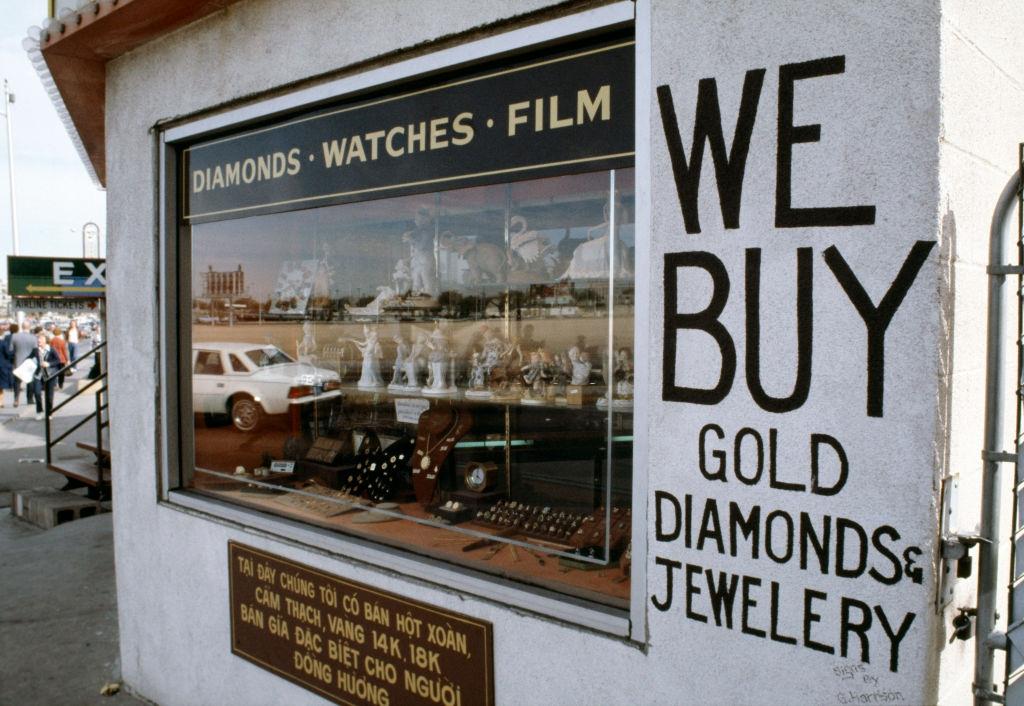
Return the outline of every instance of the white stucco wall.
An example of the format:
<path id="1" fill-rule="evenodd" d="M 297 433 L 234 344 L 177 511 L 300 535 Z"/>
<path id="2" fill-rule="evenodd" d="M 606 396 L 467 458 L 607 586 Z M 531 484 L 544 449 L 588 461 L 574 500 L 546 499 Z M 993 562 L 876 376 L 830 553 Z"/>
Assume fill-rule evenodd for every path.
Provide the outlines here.
<path id="1" fill-rule="evenodd" d="M 738 227 L 725 228 L 711 158 L 706 156 L 699 201 L 700 233 L 687 232 L 672 178 L 657 178 L 653 185 L 653 282 L 660 282 L 671 268 L 662 254 L 703 251 L 720 260 L 732 286 L 719 320 L 736 346 L 736 374 L 729 393 L 707 405 L 653 400 L 650 415 L 659 424 L 650 441 L 650 488 L 693 499 L 694 546 L 654 539 L 650 554 L 682 565 L 674 571 L 677 597 L 669 610 L 650 613 L 653 652 L 670 662 L 729 672 L 722 701 L 785 701 L 807 703 L 858 703 L 891 697 L 911 703 L 932 703 L 936 668 L 933 555 L 938 506 L 936 452 L 945 434 L 937 409 L 939 352 L 943 344 L 939 305 L 948 283 L 938 265 L 939 6 L 933 3 L 773 2 L 745 8 L 717 3 L 655 4 L 653 84 L 670 87 L 684 150 L 690 155 L 699 78 L 715 78 L 727 145 L 732 144 L 746 72 L 765 70 L 746 165 Z M 700 548 L 696 536 L 708 498 L 715 500 L 726 525 L 729 503 L 798 518 L 803 511 L 820 527 L 825 517 L 853 519 L 871 537 L 882 525 L 893 527 L 900 538 L 890 543 L 897 554 L 916 546 L 921 583 L 904 574 L 893 586 L 866 576 L 837 577 L 835 545 L 827 571 L 761 555 L 753 561 L 744 539 L 736 557 L 720 553 L 712 540 Z M 745 250 L 761 249 L 761 379 L 767 393 L 784 398 L 795 388 L 797 351 L 797 249 L 811 249 L 813 306 L 802 323 L 813 321 L 811 378 L 807 400 L 788 412 L 765 411 L 750 391 L 744 356 L 753 344 L 745 333 Z M 782 65 L 839 57 L 845 66 L 819 67 L 793 88 L 793 123 L 820 125 L 820 136 L 793 147 L 792 206 L 874 206 L 873 224 L 778 227 L 776 197 Z M 767 442 L 770 428 L 778 431 L 778 479 L 808 486 L 811 434 L 826 434 L 838 440 L 849 459 L 849 476 L 843 489 L 832 496 L 769 487 L 767 473 L 755 484 L 743 484 L 733 471 L 733 439 L 744 426 L 757 430 Z M 932 247 L 885 332 L 883 407 L 873 416 L 867 412 L 867 329 L 825 257 L 835 247 L 877 306 L 918 242 Z M 708 594 L 707 570 L 751 577 L 751 595 L 757 599 L 748 630 L 716 624 Z M 722 356 L 707 332 L 682 331 L 676 356 L 675 385 L 708 389 L 718 381 Z M 669 310 L 694 313 L 709 306 L 711 277 L 699 267 L 680 267 L 679 295 Z M 853 617 L 864 615 L 857 601 L 872 605 L 869 663 L 861 662 L 861 639 L 848 632 L 847 655 L 843 658 L 842 602 Z M 701 473 L 699 437 L 705 424 L 718 424 L 726 438 L 708 437 L 713 448 L 727 450 L 728 470 L 716 475 L 714 458 Z M 672 175 L 669 144 L 656 115 L 652 149 L 654 175 Z M 899 666 L 890 669 L 893 641 L 886 637 L 880 610 L 895 630 L 905 618 L 912 621 L 899 646 Z M 688 615 L 684 593 L 687 564 L 695 567 L 694 615 Z M 663 595 L 669 567 L 650 568 L 649 592 Z M 866 565 L 893 576 L 891 562 L 871 546 Z M 655 400 L 664 385 L 658 344 L 651 365 Z M 778 585 L 778 639 L 771 639 L 771 584 Z M 746 438 L 744 474 L 752 476 L 751 439 Z M 661 312 L 663 291 L 654 287 L 652 311 Z M 712 667 L 709 654 L 733 656 Z"/>
<path id="2" fill-rule="evenodd" d="M 152 355 L 159 345 L 156 335 L 156 177 L 152 126 L 160 119 L 188 113 L 501 19 L 533 11 L 550 3 L 518 0 L 497 5 L 474 2 L 431 2 L 317 3 L 315 12 L 297 12 L 295 4 L 260 0 L 243 3 L 110 63 L 107 88 L 108 220 L 110 271 L 133 286 L 110 294 L 111 400 L 114 420 L 112 437 L 118 510 L 115 519 L 123 677 L 137 692 L 165 706 L 289 704 L 324 703 L 320 697 L 230 654 L 226 542 L 233 539 L 352 579 L 494 623 L 495 676 L 499 703 L 606 703 L 608 694 L 623 694 L 620 687 L 646 667 L 643 652 L 623 640 L 571 629 L 432 585 L 403 580 L 392 573 L 341 560 L 157 504 L 156 370 Z M 581 669 L 581 655 L 600 669 Z M 663 691 L 659 700 L 672 701 L 671 691 Z"/>
<path id="3" fill-rule="evenodd" d="M 749 7 L 713 1 L 639 3 L 638 43 L 640 79 L 638 141 L 638 207 L 648 193 L 649 253 L 650 297 L 638 305 L 637 319 L 649 316 L 649 357 L 637 380 L 648 380 L 647 433 L 636 437 L 648 456 L 647 645 L 635 644 L 520 612 L 157 503 L 157 374 L 152 352 L 161 346 L 156 326 L 157 204 L 152 126 L 160 119 L 184 115 L 554 4 L 542 1 L 317 3 L 315 11 L 298 12 L 294 3 L 250 0 L 116 60 L 108 66 L 107 118 L 109 266 L 112 280 L 133 283 L 109 293 L 116 502 L 115 531 L 124 679 L 139 693 L 162 704 L 321 704 L 321 699 L 229 653 L 226 546 L 233 539 L 364 583 L 493 622 L 497 701 L 504 704 L 637 703 L 852 703 L 850 694 L 899 693 L 906 703 L 934 703 L 946 621 L 933 610 L 939 479 L 959 458 L 976 466 L 977 383 L 979 315 L 975 295 L 956 300 L 955 355 L 949 356 L 951 257 L 958 287 L 984 262 L 984 247 L 951 238 L 942 221 L 950 203 L 956 207 L 957 228 L 985 217 L 976 202 L 995 199 L 1012 159 L 1000 141 L 974 145 L 962 107 L 941 100 L 955 73 L 956 41 L 987 32 L 1003 15 L 979 20 L 957 4 L 943 20 L 937 2 L 902 4 L 838 0 L 815 4 L 786 0 Z M 729 503 L 813 520 L 850 518 L 871 533 L 886 524 L 900 535 L 882 540 L 900 556 L 909 547 L 919 547 L 920 584 L 904 576 L 891 587 L 869 577 L 836 577 L 834 550 L 826 572 L 761 555 L 755 559 L 719 555 L 712 537 L 702 550 L 655 536 L 655 490 L 693 501 L 695 538 L 707 498 L 714 498 L 727 525 Z M 730 393 L 713 405 L 662 400 L 664 256 L 689 251 L 706 252 L 721 261 L 732 286 L 720 320 L 735 343 L 737 368 Z M 724 229 L 710 152 L 705 157 L 699 194 L 700 234 L 686 234 L 655 88 L 670 90 L 685 153 L 690 156 L 698 81 L 716 79 L 726 145 L 732 144 L 744 75 L 765 68 L 743 181 L 739 228 Z M 847 483 L 835 496 L 770 488 L 766 478 L 747 486 L 728 467 L 725 483 L 700 473 L 698 435 L 707 423 L 720 425 L 731 464 L 733 438 L 743 426 L 778 436 L 778 481 L 809 484 L 810 434 L 827 434 L 841 444 L 850 462 Z M 875 206 L 871 226 L 777 228 L 775 199 L 780 66 L 843 55 L 844 72 L 795 82 L 794 124 L 821 124 L 820 140 L 793 145 L 793 206 Z M 806 402 L 788 413 L 763 411 L 749 393 L 745 375 L 744 260 L 747 248 L 761 248 L 761 379 L 769 395 L 788 396 L 796 376 L 796 249 L 809 247 L 813 279 L 812 378 Z M 935 242 L 886 330 L 883 416 L 867 415 L 866 326 L 823 256 L 833 245 L 876 305 L 917 242 Z M 674 604 L 665 611 L 668 568 L 657 559 L 748 577 L 750 630 L 770 630 L 773 582 L 778 588 L 777 640 L 741 632 L 740 587 L 732 629 L 713 624 L 704 575 L 693 574 L 691 617 L 686 616 L 686 570 L 674 569 Z M 711 388 L 721 360 L 708 335 L 681 334 L 675 384 Z M 847 658 L 840 655 L 841 598 L 871 608 L 870 663 L 861 663 L 861 638 L 850 632 Z M 941 697 L 950 704 L 967 699 L 966 645 L 947 648 Z M 681 270 L 677 312 L 699 312 L 710 300 L 709 278 L 692 266 Z M 1020 88 L 1021 61 L 1004 42 L 983 54 L 997 63 L 1017 61 L 996 80 Z M 898 671 L 890 670 L 891 644 L 873 607 L 885 613 L 893 630 L 914 613 L 899 647 Z M 948 451 L 945 365 L 953 359 L 953 425 L 963 424 Z M 804 633 L 805 600 L 821 619 L 809 621 L 809 639 L 833 650 L 831 654 L 810 648 Z M 871 547 L 867 564 L 886 574 L 896 570 L 884 554 Z M 964 192 L 953 173 L 986 177 Z M 963 41 L 965 58 L 981 59 L 983 44 Z M 836 477 L 826 447 L 821 481 Z"/>

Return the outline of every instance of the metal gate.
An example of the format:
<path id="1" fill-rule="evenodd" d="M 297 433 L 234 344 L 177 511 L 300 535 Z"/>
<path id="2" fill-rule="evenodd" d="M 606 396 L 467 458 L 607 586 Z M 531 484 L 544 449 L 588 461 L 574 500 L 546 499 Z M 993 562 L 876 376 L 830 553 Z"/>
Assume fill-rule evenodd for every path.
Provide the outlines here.
<path id="1" fill-rule="evenodd" d="M 1011 580 L 1009 588 L 1004 691 L 1006 703 L 1016 706 L 1024 706 L 1024 463 L 1021 458 L 1024 451 L 1024 437 L 1022 433 L 1022 418 L 1024 411 L 1024 275 L 1024 177 L 1024 170 L 1018 168 L 1016 194 L 1018 213 L 1016 233 L 1017 259 L 1016 293 L 1017 305 L 1017 329 L 1016 333 L 1017 359 L 1015 386 L 1015 451 L 1012 465 L 1014 469 L 1012 526 L 1013 530 L 1010 551 Z M 1018 154 L 1018 166 L 1024 168 L 1024 145 L 1020 146 Z"/>
<path id="2" fill-rule="evenodd" d="M 1018 149 L 1018 169 L 1001 194 L 993 216 L 990 233 L 986 371 L 986 389 L 980 529 L 976 537 L 956 539 L 979 547 L 978 592 L 975 614 L 975 668 L 973 688 L 976 706 L 992 703 L 1003 703 L 1024 706 L 1024 437 L 1022 433 L 1022 418 L 1024 411 L 1024 238 L 1024 217 L 1021 167 L 1024 163 L 1024 144 Z M 1003 325 L 1007 284 L 1015 282 L 1016 308 L 1016 372 L 1013 384 L 1015 429 L 1013 449 L 1007 449 L 1003 438 L 1004 420 L 1009 411 L 1004 409 L 1008 384 L 1004 379 L 1004 357 L 1010 338 Z M 1012 526 L 1008 592 L 999 585 L 1000 577 L 999 544 L 1007 529 L 1001 520 L 1001 509 L 1006 505 L 1004 469 L 1012 469 Z M 996 649 L 1006 652 L 1005 671 L 998 683 L 994 667 Z M 1006 603 L 1006 632 L 997 628 L 1004 599 Z M 1015 264 L 1008 264 L 1011 243 L 1016 246 Z M 1017 219 L 1010 218 L 1016 206 Z"/>

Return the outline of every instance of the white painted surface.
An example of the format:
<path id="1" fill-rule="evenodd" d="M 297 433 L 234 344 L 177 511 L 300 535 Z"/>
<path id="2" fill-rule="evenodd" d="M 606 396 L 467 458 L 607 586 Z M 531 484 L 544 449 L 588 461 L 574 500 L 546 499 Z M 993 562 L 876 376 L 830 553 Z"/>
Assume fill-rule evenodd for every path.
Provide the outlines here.
<path id="1" fill-rule="evenodd" d="M 962 120 L 972 144 L 968 106 L 948 99 L 940 116 L 941 93 L 956 77 L 953 25 L 968 38 L 1015 19 L 1009 10 L 982 18 L 952 4 L 944 21 L 935 2 L 907 4 L 837 0 L 812 5 L 790 0 L 749 7 L 712 1 L 640 3 L 637 47 L 654 47 L 637 65 L 650 67 L 649 95 L 637 95 L 651 123 L 639 127 L 638 168 L 649 164 L 651 213 L 637 216 L 651 225 L 649 357 L 636 378 L 649 381 L 647 435 L 649 524 L 647 649 L 324 554 L 233 525 L 157 504 L 156 348 L 156 207 L 152 125 L 162 118 L 183 115 L 543 7 L 543 0 L 516 0 L 500 5 L 461 1 L 431 2 L 319 3 L 315 13 L 270 0 L 251 0 L 122 57 L 108 68 L 109 267 L 115 279 L 134 286 L 110 292 L 112 402 L 114 426 L 117 563 L 124 678 L 136 691 L 162 704 L 319 704 L 321 699 L 229 653 L 226 546 L 231 538 L 352 579 L 493 622 L 498 703 L 508 704 L 675 703 L 842 703 L 849 693 L 900 692 L 906 704 L 935 702 L 945 621 L 932 610 L 939 477 L 957 460 L 974 469 L 980 436 L 978 316 L 983 293 L 956 299 L 952 427 L 958 431 L 945 451 L 948 419 L 940 411 L 948 381 L 950 254 L 975 249 L 977 258 L 955 264 L 957 286 L 978 274 L 984 251 L 973 232 L 961 242 L 961 212 L 974 229 L 999 188 L 962 191 L 957 174 L 1007 170 L 1011 125 L 968 158 L 939 140 Z M 656 490 L 773 510 L 853 518 L 870 530 L 889 523 L 902 535 L 896 546 L 919 545 L 923 582 L 885 586 L 873 580 L 841 578 L 760 557 L 752 562 L 655 540 L 652 498 Z M 684 575 L 676 574 L 675 605 L 665 613 L 652 609 L 649 596 L 665 597 L 665 570 L 656 557 L 762 578 L 750 622 L 766 629 L 770 581 L 778 581 L 783 602 L 778 629 L 803 641 L 799 618 L 804 588 L 824 591 L 812 637 L 838 649 L 839 596 L 882 606 L 892 621 L 916 613 L 900 649 L 899 673 L 888 670 L 889 647 L 876 618 L 870 631 L 871 663 L 845 680 L 841 671 L 860 666 L 856 634 L 848 659 L 742 634 L 733 630 L 687 619 L 683 599 Z M 661 401 L 662 255 L 686 250 L 709 251 L 724 262 L 733 286 L 722 320 L 736 341 L 737 375 L 730 394 L 715 407 Z M 703 233 L 684 234 L 654 87 L 670 85 L 688 155 L 698 80 L 716 77 L 727 143 L 731 143 L 744 72 L 766 68 L 746 171 L 739 230 L 723 230 L 710 157 L 706 154 L 699 206 Z M 780 478 L 806 483 L 810 432 L 837 437 L 850 459 L 849 481 L 838 496 L 824 497 L 704 478 L 697 468 L 697 432 L 710 421 L 734 435 L 739 428 L 778 429 Z M 762 247 L 762 378 L 769 393 L 787 395 L 794 380 L 796 247 L 813 248 L 814 336 L 813 380 L 806 405 L 783 415 L 758 409 L 744 384 L 743 249 Z M 794 146 L 793 205 L 876 205 L 874 226 L 775 229 L 775 168 L 779 65 L 844 54 L 845 73 L 797 82 L 794 122 L 822 124 L 821 142 Z M 917 241 L 938 241 L 894 318 L 886 336 L 884 418 L 865 415 L 865 326 L 822 258 L 823 249 L 836 245 L 876 303 Z M 957 643 L 943 660 L 942 700 L 966 701 L 970 648 Z M 1003 40 L 988 51 L 997 63 L 1015 65 L 983 93 L 997 102 L 1002 85 L 1019 90 L 1020 51 Z M 700 363 L 684 348 L 679 368 L 692 384 L 718 375 L 715 355 Z M 700 310 L 709 295 L 706 281 L 690 277 L 679 310 Z M 941 220 L 955 194 L 958 227 L 952 235 Z M 693 606 L 708 613 L 706 587 Z"/>
<path id="2" fill-rule="evenodd" d="M 899 532 L 898 553 L 916 545 L 924 580 L 887 586 L 868 577 L 846 578 L 835 576 L 835 525 L 830 571 L 759 557 L 722 555 L 710 543 L 702 550 L 653 538 L 649 550 L 649 592 L 665 596 L 667 567 L 654 564 L 657 557 L 712 570 L 757 577 L 762 583 L 751 589 L 750 629 L 770 631 L 771 582 L 777 582 L 780 597 L 779 632 L 796 640 L 795 646 L 742 633 L 738 614 L 732 630 L 714 625 L 705 576 L 695 577 L 694 612 L 709 618 L 686 617 L 684 570 L 675 571 L 675 599 L 669 611 L 650 610 L 651 655 L 661 663 L 686 665 L 686 672 L 718 675 L 713 702 L 857 703 L 875 693 L 898 693 L 906 704 L 933 702 L 937 662 L 933 648 L 933 557 L 937 502 L 936 447 L 944 436 L 936 408 L 941 337 L 939 299 L 946 287 L 934 248 L 894 317 L 885 338 L 884 417 L 866 416 L 866 327 L 822 257 L 827 247 L 836 246 L 875 303 L 882 299 L 915 242 L 938 238 L 939 15 L 936 3 L 827 2 L 823 3 L 654 3 L 654 84 L 670 86 L 686 154 L 690 155 L 698 80 L 716 78 L 727 144 L 732 144 L 745 72 L 766 68 L 746 167 L 739 229 L 724 229 L 710 156 L 706 153 L 699 199 L 701 234 L 685 233 L 662 126 L 655 113 L 652 152 L 654 183 L 652 282 L 663 281 L 663 253 L 706 251 L 723 261 L 732 286 L 721 320 L 735 342 L 738 366 L 731 392 L 715 406 L 658 401 L 662 380 L 659 342 L 653 344 L 651 418 L 659 421 L 650 441 L 650 490 L 693 496 L 695 536 L 706 498 L 715 498 L 727 525 L 729 502 L 797 515 L 805 511 L 819 527 L 823 516 L 852 518 L 870 533 L 885 524 Z M 740 428 L 778 429 L 779 479 L 806 484 L 809 480 L 809 435 L 820 432 L 839 439 L 850 461 L 849 480 L 833 497 L 740 484 L 730 468 L 727 482 L 706 480 L 699 468 L 698 432 L 710 421 L 723 427 L 731 464 L 731 440 Z M 813 250 L 813 365 L 809 398 L 800 408 L 784 413 L 765 412 L 753 400 L 744 378 L 744 249 L 762 249 L 761 377 L 768 392 L 781 397 L 793 390 L 796 366 L 796 248 Z M 793 146 L 793 206 L 876 206 L 873 226 L 776 228 L 776 168 L 780 65 L 845 55 L 845 72 L 796 82 L 794 123 L 821 125 L 820 141 Z M 900 646 L 898 672 L 889 670 L 891 648 L 875 614 L 870 631 L 870 664 L 861 663 L 859 637 L 850 634 L 847 657 L 841 657 L 840 621 L 843 596 L 882 608 L 895 629 L 907 613 L 915 616 Z M 721 360 L 708 334 L 681 334 L 676 384 L 713 387 Z M 710 279 L 691 267 L 680 285 L 678 312 L 698 312 L 710 302 Z M 808 648 L 802 619 L 807 588 L 828 595 L 811 598 L 820 620 L 811 624 L 811 637 L 835 654 Z M 867 562 L 888 574 L 890 563 L 872 548 Z M 661 312 L 663 292 L 655 288 L 651 310 Z"/>

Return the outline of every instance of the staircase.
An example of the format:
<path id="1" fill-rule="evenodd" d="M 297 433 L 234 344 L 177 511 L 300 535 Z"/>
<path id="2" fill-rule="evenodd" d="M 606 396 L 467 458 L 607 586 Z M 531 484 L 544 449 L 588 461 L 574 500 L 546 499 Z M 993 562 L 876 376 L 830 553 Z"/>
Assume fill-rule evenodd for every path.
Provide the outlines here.
<path id="1" fill-rule="evenodd" d="M 72 367 L 90 366 L 99 373 L 58 405 L 46 409 L 45 421 L 46 461 L 48 469 L 66 477 L 67 481 L 64 490 L 85 487 L 89 498 L 99 501 L 111 499 L 111 458 L 107 431 L 109 427 L 108 376 L 104 358 L 100 353 L 107 345 L 103 342 L 78 359 L 70 362 L 54 375 L 68 373 Z M 94 400 L 94 407 L 92 412 L 55 438 L 53 434 L 53 419 L 56 413 L 81 395 L 91 395 Z M 54 460 L 52 448 L 91 421 L 95 429 L 95 440 L 88 442 L 78 441 L 75 446 L 91 454 L 91 458 Z"/>

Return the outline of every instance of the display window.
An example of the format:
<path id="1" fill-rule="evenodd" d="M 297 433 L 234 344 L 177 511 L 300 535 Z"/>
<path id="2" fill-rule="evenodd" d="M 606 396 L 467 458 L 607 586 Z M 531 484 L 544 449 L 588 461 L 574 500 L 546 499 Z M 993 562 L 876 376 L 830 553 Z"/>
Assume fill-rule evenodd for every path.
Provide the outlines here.
<path id="1" fill-rule="evenodd" d="M 633 470 L 635 207 L 632 155 L 632 64 L 618 65 L 619 55 L 632 56 L 632 40 L 614 37 L 347 101 L 283 120 L 177 145 L 179 285 L 182 289 L 179 339 L 191 349 L 191 362 L 181 380 L 182 489 L 513 582 L 619 609 L 629 608 Z M 560 79 L 540 92 L 539 71 Z"/>

